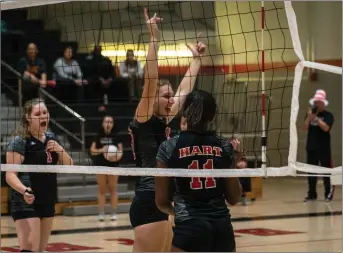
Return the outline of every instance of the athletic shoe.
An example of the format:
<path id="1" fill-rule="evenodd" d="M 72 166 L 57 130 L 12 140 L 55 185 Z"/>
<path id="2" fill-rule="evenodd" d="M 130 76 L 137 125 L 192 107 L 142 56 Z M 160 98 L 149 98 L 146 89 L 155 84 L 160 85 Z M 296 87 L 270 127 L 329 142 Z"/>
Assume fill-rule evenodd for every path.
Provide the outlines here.
<path id="1" fill-rule="evenodd" d="M 317 197 L 307 196 L 306 198 L 305 196 L 304 202 L 317 200 Z"/>
<path id="2" fill-rule="evenodd" d="M 242 204 L 243 206 L 247 206 L 247 198 L 246 197 L 242 197 Z"/>
<path id="3" fill-rule="evenodd" d="M 110 221 L 114 221 L 118 219 L 117 218 L 116 214 L 112 214 L 110 218 L 112 220 Z"/>
<path id="4" fill-rule="evenodd" d="M 105 219 L 105 218 L 104 214 L 99 214 L 98 219 L 97 217 L 98 221 L 104 221 Z"/>

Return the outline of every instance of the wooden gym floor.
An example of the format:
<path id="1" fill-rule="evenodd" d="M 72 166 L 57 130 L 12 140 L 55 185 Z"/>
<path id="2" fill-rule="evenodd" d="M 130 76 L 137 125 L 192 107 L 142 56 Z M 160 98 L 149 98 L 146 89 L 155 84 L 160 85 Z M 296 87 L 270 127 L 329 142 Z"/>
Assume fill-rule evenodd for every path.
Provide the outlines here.
<path id="1" fill-rule="evenodd" d="M 238 205 L 230 208 L 236 237 L 237 251 L 248 252 L 342 252 L 342 186 L 336 186 L 334 201 L 327 203 L 323 200 L 323 189 L 322 180 L 319 180 L 318 189 L 318 200 L 310 203 L 303 203 L 303 199 L 306 195 L 307 185 L 305 178 L 269 178 L 263 180 L 263 198 L 251 203 L 246 206 Z M 117 222 L 112 222 L 107 219 L 105 222 L 97 222 L 96 216 L 78 217 L 72 217 L 56 216 L 54 224 L 54 228 L 47 251 L 56 252 L 68 251 L 97 252 L 132 252 L 133 231 L 130 225 L 128 214 L 119 214 Z M 1 221 L 1 252 L 14 252 L 19 250 L 13 220 L 8 216 L 2 216 Z"/>

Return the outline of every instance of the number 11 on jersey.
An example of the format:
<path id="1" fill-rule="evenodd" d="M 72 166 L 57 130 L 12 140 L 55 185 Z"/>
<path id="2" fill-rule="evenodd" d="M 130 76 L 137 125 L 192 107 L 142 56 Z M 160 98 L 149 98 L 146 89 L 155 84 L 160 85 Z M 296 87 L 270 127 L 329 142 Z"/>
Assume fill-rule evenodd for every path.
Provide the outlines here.
<path id="1" fill-rule="evenodd" d="M 195 190 L 199 189 L 203 189 L 203 183 L 199 177 L 192 177 L 191 180 L 190 184 L 190 188 Z M 207 177 L 205 181 L 205 188 L 207 189 L 216 187 L 216 183 L 215 179 L 211 177 Z M 208 159 L 204 165 L 203 163 L 203 169 L 213 169 L 213 159 Z M 188 169 L 199 169 L 199 161 L 197 160 L 193 160 L 191 164 L 188 167 Z"/>

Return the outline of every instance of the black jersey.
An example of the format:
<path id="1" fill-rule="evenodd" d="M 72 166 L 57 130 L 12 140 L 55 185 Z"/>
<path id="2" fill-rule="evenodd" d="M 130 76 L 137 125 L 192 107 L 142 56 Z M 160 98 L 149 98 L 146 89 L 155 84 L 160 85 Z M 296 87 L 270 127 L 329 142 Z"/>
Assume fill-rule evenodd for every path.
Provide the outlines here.
<path id="1" fill-rule="evenodd" d="M 156 167 L 156 157 L 160 144 L 167 139 L 166 134 L 167 133 L 166 128 L 167 126 L 164 120 L 160 119 L 153 115 L 148 121 L 144 123 L 140 123 L 135 120 L 132 121 L 129 127 L 131 131 L 131 136 L 134 149 L 134 154 L 138 160 L 135 163 L 140 162 L 143 168 L 147 168 Z M 155 191 L 155 182 L 154 177 L 147 176 L 143 176 L 138 179 L 136 186 L 136 193 L 138 192 Z"/>
<path id="2" fill-rule="evenodd" d="M 55 134 L 47 132 L 46 135 L 46 140 L 42 142 L 34 137 L 31 137 L 24 139 L 18 136 L 15 137 L 14 140 L 9 143 L 7 151 L 17 152 L 24 157 L 23 165 L 57 165 L 58 159 L 58 154 L 55 152 L 47 152 L 46 149 L 47 142 L 50 140 L 55 140 Z M 56 173 L 39 173 L 19 172 L 18 177 L 26 187 L 30 187 L 34 191 L 35 199 L 34 203 L 43 205 L 48 204 L 55 204 L 57 200 L 57 177 Z M 12 212 L 23 210 L 22 206 L 26 204 L 21 193 L 13 191 L 12 196 Z"/>
<path id="3" fill-rule="evenodd" d="M 95 137 L 94 142 L 96 146 L 96 149 L 100 149 L 107 145 L 114 145 L 118 147 L 118 144 L 123 142 L 120 138 L 117 133 L 112 133 L 108 134 L 102 133 L 100 133 Z M 97 156 L 93 156 L 93 160 L 95 164 L 95 165 L 100 166 L 114 167 L 119 165 L 119 162 L 113 162 L 109 161 L 104 157 L 102 153 L 100 154 L 95 155 Z"/>
<path id="4" fill-rule="evenodd" d="M 207 132 L 203 134 L 198 134 L 186 131 L 162 143 L 157 156 L 157 160 L 166 164 L 170 168 L 207 169 L 218 169 L 231 168 L 234 154 L 231 144 L 217 137 L 215 133 L 211 132 Z M 224 195 L 225 191 L 225 178 L 212 178 L 175 178 L 176 186 L 174 199 L 175 219 L 181 221 L 196 218 L 212 220 L 215 219 L 221 219 L 229 215 L 229 211 L 226 204 Z"/>

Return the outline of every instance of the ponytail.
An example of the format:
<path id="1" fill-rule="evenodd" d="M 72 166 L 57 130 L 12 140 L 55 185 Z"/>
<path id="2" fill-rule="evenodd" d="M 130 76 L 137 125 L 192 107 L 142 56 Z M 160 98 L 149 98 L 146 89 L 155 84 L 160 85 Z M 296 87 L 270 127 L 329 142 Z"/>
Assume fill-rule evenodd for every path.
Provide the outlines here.
<path id="1" fill-rule="evenodd" d="M 215 100 L 211 94 L 202 90 L 198 90 L 193 92 L 188 95 L 184 104 L 181 114 L 182 117 L 186 118 L 187 126 L 188 130 L 199 131 L 206 131 L 209 123 L 213 120 L 216 110 L 217 106 Z"/>

